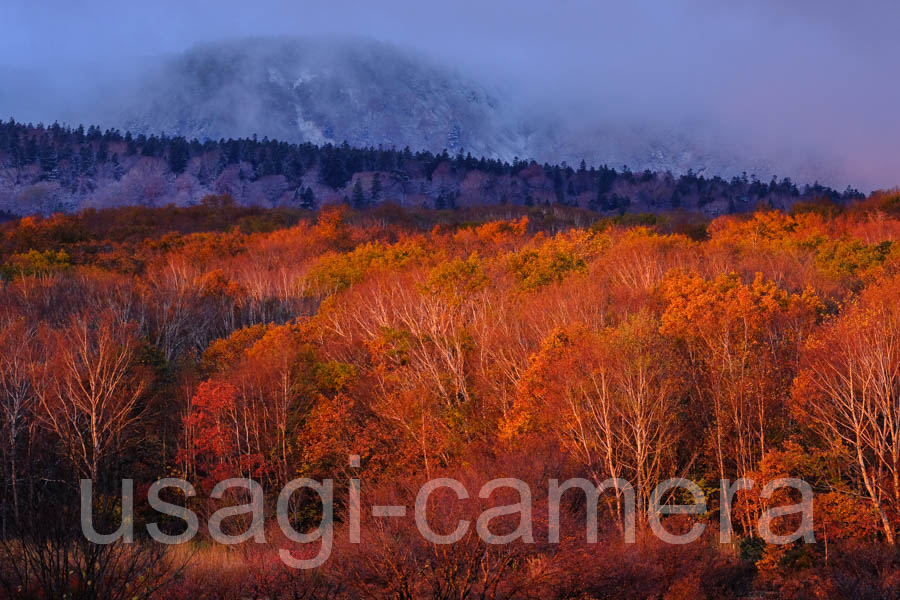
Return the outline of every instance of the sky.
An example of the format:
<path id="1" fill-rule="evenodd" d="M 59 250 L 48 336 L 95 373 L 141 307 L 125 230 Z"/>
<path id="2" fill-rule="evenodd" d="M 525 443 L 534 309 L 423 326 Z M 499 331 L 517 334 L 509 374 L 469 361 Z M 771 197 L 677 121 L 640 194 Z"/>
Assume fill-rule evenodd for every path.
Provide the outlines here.
<path id="1" fill-rule="evenodd" d="M 48 114 L 76 100 L 102 74 L 134 74 L 146 59 L 187 49 L 197 43 L 237 37 L 273 35 L 357 35 L 397 43 L 519 91 L 534 104 L 585 119 L 627 119 L 659 127 L 683 127 L 700 121 L 723 140 L 787 165 L 802 159 L 835 163 L 860 189 L 900 185 L 900 115 L 900 2 L 889 0 L 842 2 L 831 0 L 730 0 L 534 1 L 476 0 L 380 0 L 376 2 L 247 0 L 125 2 L 104 0 L 1 0 L 0 5 L 0 70 L 50 81 L 66 92 L 40 95 L 28 86 L 0 91 L 0 113 Z"/>

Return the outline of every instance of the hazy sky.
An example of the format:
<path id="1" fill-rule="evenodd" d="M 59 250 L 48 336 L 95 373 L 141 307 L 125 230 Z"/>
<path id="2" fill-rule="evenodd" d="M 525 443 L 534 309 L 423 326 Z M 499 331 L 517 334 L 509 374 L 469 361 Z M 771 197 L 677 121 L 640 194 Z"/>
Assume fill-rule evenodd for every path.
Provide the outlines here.
<path id="1" fill-rule="evenodd" d="M 669 127 L 702 119 L 729 141 L 788 164 L 801 156 L 821 157 L 838 165 L 862 188 L 900 184 L 900 6 L 897 0 L 846 2 L 827 0 L 712 0 L 602 1 L 380 0 L 376 2 L 251 0 L 181 1 L 1 0 L 0 5 L 0 66 L 71 82 L 74 95 L 91 81 L 84 68 L 133 71 L 141 59 L 184 49 L 196 43 L 237 36 L 280 34 L 357 34 L 413 47 L 468 71 L 520 87 L 535 103 L 596 119 L 627 118 Z M 0 94 L 0 114 L 37 106 L 53 107 L 53 102 Z"/>

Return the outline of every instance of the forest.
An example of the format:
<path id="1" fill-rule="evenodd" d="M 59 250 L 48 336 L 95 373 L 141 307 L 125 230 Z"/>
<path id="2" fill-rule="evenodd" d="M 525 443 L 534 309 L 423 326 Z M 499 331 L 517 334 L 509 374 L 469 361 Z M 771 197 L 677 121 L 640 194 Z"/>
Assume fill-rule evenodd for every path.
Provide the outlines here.
<path id="1" fill-rule="evenodd" d="M 244 202 L 222 189 L 192 202 L 126 206 L 89 206 L 7 219 L 0 226 L 0 597 L 103 599 L 441 598 L 506 599 L 900 598 L 900 293 L 900 191 L 875 192 L 866 198 L 795 191 L 789 211 L 755 204 L 739 214 L 597 212 L 580 202 L 514 202 L 440 210 L 380 196 L 375 203 L 353 203 L 314 196 L 314 204 Z M 195 142 L 139 140 L 113 133 L 34 129 L 0 123 L 0 153 L 27 148 L 3 173 L 60 189 L 78 184 L 72 169 L 110 170 L 131 160 L 164 160 L 177 173 L 219 154 L 257 152 L 253 169 L 276 173 L 295 158 L 324 178 L 321 162 L 340 149 L 289 148 L 283 161 L 270 161 L 285 145 L 235 140 L 200 148 Z M 464 482 L 470 499 L 435 492 L 428 508 L 433 528 L 445 533 L 489 507 L 516 500 L 500 492 L 482 499 L 473 492 L 495 477 L 518 477 L 533 489 L 534 540 L 489 545 L 472 532 L 453 545 L 431 544 L 418 535 L 412 517 L 373 519 L 372 505 L 413 505 L 419 485 L 440 476 Z M 329 561 L 318 569 L 294 570 L 278 559 L 279 550 L 308 551 L 280 534 L 271 511 L 280 488 L 297 477 L 335 480 L 335 542 Z M 548 541 L 547 480 L 571 477 L 597 482 L 616 476 L 635 483 L 638 528 L 634 544 L 622 541 L 621 490 L 606 491 L 598 504 L 600 541 L 586 542 L 587 503 L 575 491 L 564 495 L 560 541 Z M 789 491 L 764 498 L 761 486 L 784 476 L 801 478 L 814 488 L 814 543 L 768 544 L 754 526 L 768 508 L 797 501 Z M 249 502 L 241 489 L 213 498 L 215 483 L 231 477 L 253 478 L 265 492 L 265 538 L 225 547 L 210 541 L 206 524 L 217 509 Z M 648 533 L 650 490 L 672 476 L 696 481 L 707 497 L 703 514 L 664 518 L 672 532 L 706 523 L 701 539 L 686 545 L 668 545 Z M 146 540 L 147 523 L 176 536 L 186 523 L 155 513 L 147 504 L 147 488 L 167 476 L 189 480 L 197 494 L 164 497 L 200 516 L 200 534 L 189 543 L 167 546 Z M 89 509 L 98 532 L 119 527 L 123 479 L 134 480 L 134 543 L 88 544 L 79 527 L 79 481 L 93 480 Z M 348 172 L 397 170 L 397 160 L 460 170 L 459 159 L 370 150 Z M 736 492 L 732 508 L 734 536 L 721 543 L 719 480 L 754 479 L 756 487 Z M 314 527 L 323 515 L 315 494 L 297 494 L 289 510 L 299 532 Z M 349 543 L 347 493 L 353 477 L 363 486 L 362 544 Z M 576 191 L 597 198 L 598 170 L 560 170 Z M 483 162 L 476 169 L 506 176 L 535 166 Z M 235 536 L 248 530 L 247 514 L 236 514 L 221 526 Z M 777 531 L 796 530 L 796 514 L 774 522 Z M 514 530 L 515 515 L 496 518 L 496 530 Z"/>
<path id="2" fill-rule="evenodd" d="M 751 212 L 761 207 L 789 210 L 796 203 L 825 198 L 840 203 L 862 199 L 861 193 L 849 187 L 841 193 L 817 183 L 799 187 L 788 178 L 763 181 L 745 172 L 728 180 L 691 171 L 678 175 L 667 172 L 632 172 L 627 166 L 546 164 L 519 158 L 509 162 L 459 152 L 455 154 L 388 148 L 358 148 L 347 145 L 290 144 L 266 138 L 202 140 L 163 135 L 134 135 L 111 129 L 23 124 L 12 119 L 0 122 L 0 211 L 17 216 L 138 205 L 151 207 L 199 205 L 205 196 L 228 194 L 241 206 L 308 209 L 343 202 L 359 210 L 386 202 L 407 207 L 446 210 L 484 206 L 577 206 L 607 215 L 682 210 L 713 216 Z"/>

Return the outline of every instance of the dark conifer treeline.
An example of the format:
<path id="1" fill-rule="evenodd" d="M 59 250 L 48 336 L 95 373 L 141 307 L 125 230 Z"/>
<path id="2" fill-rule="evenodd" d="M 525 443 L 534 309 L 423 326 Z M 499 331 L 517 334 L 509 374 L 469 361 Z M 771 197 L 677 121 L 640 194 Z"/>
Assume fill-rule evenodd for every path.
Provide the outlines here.
<path id="1" fill-rule="evenodd" d="M 745 174 L 728 180 L 690 172 L 677 176 L 670 173 L 634 172 L 626 167 L 552 165 L 518 159 L 508 162 L 463 154 L 416 152 L 406 149 L 356 148 L 346 145 L 291 144 L 275 140 L 250 138 L 198 141 L 180 137 L 134 135 L 111 129 L 20 124 L 11 119 L 0 123 L 0 210 L 19 215 L 134 204 L 150 206 L 196 204 L 209 193 L 230 193 L 239 204 L 269 207 L 283 206 L 312 209 L 325 203 L 346 202 L 360 208 L 382 202 L 441 209 L 485 205 L 573 205 L 608 214 L 681 210 L 712 215 L 752 211 L 761 205 L 788 210 L 797 201 L 822 197 L 839 203 L 861 196 L 850 187 L 842 193 L 817 184 L 800 188 L 788 178 L 766 182 Z"/>

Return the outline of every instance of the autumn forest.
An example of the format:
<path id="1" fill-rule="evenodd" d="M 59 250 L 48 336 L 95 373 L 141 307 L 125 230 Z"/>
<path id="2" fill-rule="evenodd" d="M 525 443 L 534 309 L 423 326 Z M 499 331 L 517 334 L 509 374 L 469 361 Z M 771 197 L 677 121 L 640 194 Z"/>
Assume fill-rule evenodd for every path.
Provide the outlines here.
<path id="1" fill-rule="evenodd" d="M 248 208 L 227 195 L 207 195 L 197 206 L 103 208 L 14 219 L 0 225 L 0 495 L 0 596 L 12 598 L 738 598 L 896 598 L 900 582 L 900 303 L 900 194 L 877 192 L 859 201 L 798 201 L 789 213 L 770 209 L 712 219 L 680 213 L 607 216 L 574 206 L 500 206 L 438 211 L 385 204 L 357 209 L 337 202 L 318 209 Z M 430 544 L 419 536 L 412 518 L 369 517 L 373 505 L 412 505 L 423 482 L 440 477 L 462 481 L 471 497 L 435 492 L 428 505 L 431 527 L 444 534 L 491 506 L 519 501 L 501 491 L 482 499 L 476 492 L 487 479 L 516 476 L 532 488 L 533 539 L 492 546 L 471 532 L 453 545 Z M 297 477 L 334 480 L 334 548 L 327 563 L 313 570 L 291 569 L 278 559 L 279 548 L 305 552 L 275 527 L 274 506 L 280 488 Z M 585 541 L 586 497 L 573 491 L 563 497 L 559 542 L 548 542 L 547 481 L 571 476 L 597 483 L 616 477 L 633 482 L 637 522 L 634 543 L 623 541 L 622 489 L 608 490 L 599 498 L 599 541 Z M 788 488 L 766 498 L 759 491 L 769 480 L 800 477 L 814 489 L 813 543 L 770 544 L 760 537 L 756 524 L 764 510 L 797 500 Z M 234 476 L 257 480 L 264 493 L 264 537 L 225 547 L 209 540 L 208 521 L 216 509 L 249 501 L 245 489 L 213 497 L 215 483 Z M 705 534 L 688 545 L 667 545 L 648 531 L 651 492 L 658 482 L 674 476 L 694 480 L 707 497 L 702 514 L 667 516 L 664 526 L 675 533 L 704 522 Z M 163 496 L 199 516 L 200 534 L 187 544 L 165 546 L 146 540 L 147 523 L 176 536 L 186 525 L 147 506 L 147 488 L 164 477 L 184 478 L 197 490 L 191 497 L 169 489 Z M 78 529 L 80 479 L 94 481 L 89 509 L 98 532 L 119 527 L 123 479 L 134 480 L 134 544 L 90 545 Z M 289 517 L 299 532 L 315 528 L 323 516 L 318 497 L 300 492 L 293 497 Z M 348 542 L 349 486 L 361 480 L 363 512 L 358 544 Z M 718 481 L 754 480 L 724 507 Z M 249 515 L 238 513 L 219 525 L 233 536 L 248 531 Z M 725 544 L 719 536 L 720 515 L 728 508 L 735 532 Z M 797 530 L 796 514 L 774 520 L 777 533 Z M 495 517 L 492 529 L 513 531 L 519 516 Z M 690 503 L 670 495 L 664 503 Z"/>

